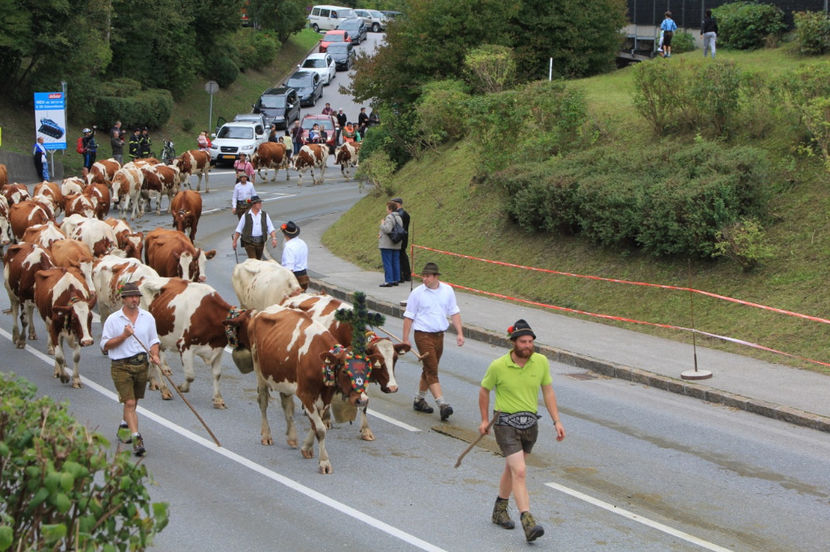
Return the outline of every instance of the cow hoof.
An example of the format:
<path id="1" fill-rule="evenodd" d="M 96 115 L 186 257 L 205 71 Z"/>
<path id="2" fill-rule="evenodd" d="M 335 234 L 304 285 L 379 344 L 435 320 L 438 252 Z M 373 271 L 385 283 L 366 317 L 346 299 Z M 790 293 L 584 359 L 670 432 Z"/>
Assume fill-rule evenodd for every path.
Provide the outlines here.
<path id="1" fill-rule="evenodd" d="M 172 400 L 173 396 L 169 389 L 166 389 L 161 391 L 161 396 L 163 400 Z"/>
<path id="2" fill-rule="evenodd" d="M 305 459 L 309 459 L 313 458 L 313 450 L 309 450 L 301 449 L 301 453 L 302 455 Z M 322 463 L 321 465 L 321 470 L 322 468 Z"/>
<path id="3" fill-rule="evenodd" d="M 47 354 L 51 356 L 54 356 L 55 352 L 54 347 L 50 346 L 47 349 Z"/>
<path id="4" fill-rule="evenodd" d="M 37 334 L 31 333 L 33 334 L 29 334 L 28 339 L 33 341 L 38 339 L 36 335 Z"/>
<path id="5" fill-rule="evenodd" d="M 369 441 L 373 441 L 376 439 L 370 429 L 365 431 L 361 432 L 361 439 L 364 440 Z"/>
<path id="6" fill-rule="evenodd" d="M 287 445 L 292 448 L 297 448 L 298 446 L 298 441 L 295 439 L 287 439 Z"/>
<path id="7" fill-rule="evenodd" d="M 73 381 L 72 387 L 76 389 L 81 389 L 83 386 L 81 382 L 79 381 Z"/>
<path id="8" fill-rule="evenodd" d="M 65 384 L 69 383 L 70 379 L 69 376 L 61 374 L 61 375 L 58 376 L 61 382 L 61 383 Z"/>
<path id="9" fill-rule="evenodd" d="M 227 407 L 225 403 L 222 399 L 218 399 L 217 401 L 216 398 L 213 402 L 213 407 L 216 409 L 227 409 Z"/>
<path id="10" fill-rule="evenodd" d="M 273 445 L 273 441 L 272 438 L 268 437 L 270 438 L 262 438 L 261 440 L 261 444 L 264 445 L 269 446 Z"/>
<path id="11" fill-rule="evenodd" d="M 25 342 L 26 341 L 19 341 L 16 343 L 16 347 L 19 349 L 24 349 L 26 345 Z"/>
<path id="12" fill-rule="evenodd" d="M 333 468 L 330 462 L 321 462 L 319 468 L 321 474 L 332 474 L 333 472 Z"/>
<path id="13" fill-rule="evenodd" d="M 156 382 L 155 381 L 151 381 L 149 385 L 149 390 L 154 391 L 156 391 L 160 389 L 160 385 Z"/>

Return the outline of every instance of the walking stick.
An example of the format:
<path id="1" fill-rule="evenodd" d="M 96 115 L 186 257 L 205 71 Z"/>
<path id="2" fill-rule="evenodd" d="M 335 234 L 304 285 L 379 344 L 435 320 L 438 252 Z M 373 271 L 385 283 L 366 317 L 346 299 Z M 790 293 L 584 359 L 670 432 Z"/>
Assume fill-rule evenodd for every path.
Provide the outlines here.
<path id="1" fill-rule="evenodd" d="M 479 438 L 472 442 L 469 447 L 465 448 L 464 450 L 455 462 L 455 466 L 456 468 L 461 465 L 461 461 L 473 448 L 475 446 L 479 443 L 490 430 L 493 425 L 499 419 L 499 415 L 498 411 L 493 413 L 493 418 L 487 426 L 487 431 L 486 431 L 477 437 Z"/>
<path id="2" fill-rule="evenodd" d="M 500 412 L 496 411 L 493 417 L 490 421 L 487 427 L 487 431 L 482 434 L 465 449 L 458 458 L 456 462 L 454 467 L 457 468 L 461 465 L 462 460 L 466 454 L 472 450 L 483 438 L 487 434 L 498 418 Z"/>
<path id="3" fill-rule="evenodd" d="M 389 332 L 382 327 L 376 327 L 388 336 L 393 338 L 402 344 L 404 342 L 399 338 L 393 334 Z M 420 355 L 412 349 L 409 350 L 416 356 L 419 361 L 422 361 L 427 355 L 428 357 L 429 352 Z"/>
<path id="4" fill-rule="evenodd" d="M 154 364 L 158 367 L 160 372 L 165 376 L 184 402 L 191 410 L 207 431 L 218 447 L 221 447 L 221 444 L 204 420 L 198 413 L 188 400 L 184 396 L 173 381 L 169 374 L 165 373 L 161 366 L 154 362 Z M 135 334 L 131 334 L 147 353 L 149 359 L 150 351 L 146 346 Z"/>

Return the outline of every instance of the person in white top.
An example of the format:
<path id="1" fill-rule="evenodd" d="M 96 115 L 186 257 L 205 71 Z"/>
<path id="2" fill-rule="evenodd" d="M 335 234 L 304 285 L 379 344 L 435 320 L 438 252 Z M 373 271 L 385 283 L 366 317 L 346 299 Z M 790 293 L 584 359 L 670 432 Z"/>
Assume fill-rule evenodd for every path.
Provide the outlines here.
<path id="1" fill-rule="evenodd" d="M 403 324 L 403 343 L 411 346 L 409 339 L 410 330 L 414 328 L 414 340 L 419 353 L 422 357 L 422 372 L 419 384 L 419 390 L 413 404 L 414 410 L 430 414 L 435 410 L 426 403 L 426 390 L 431 392 L 439 408 L 441 420 L 445 421 L 453 412 L 452 406 L 444 400 L 438 376 L 438 366 L 443 350 L 444 331 L 449 327 L 448 317 L 451 320 L 457 334 L 456 343 L 460 348 L 465 343 L 460 313 L 452 287 L 439 281 L 440 274 L 437 264 L 428 261 L 421 272 L 423 283 L 411 292 L 407 300 Z"/>
<path id="2" fill-rule="evenodd" d="M 247 175 L 240 174 L 233 189 L 232 198 L 232 213 L 236 214 L 239 219 L 251 208 L 251 198 L 257 194 L 253 184 L 248 181 Z"/>
<path id="3" fill-rule="evenodd" d="M 118 439 L 125 443 L 132 443 L 135 455 L 142 456 L 146 453 L 143 440 L 138 430 L 138 420 L 136 412 L 138 400 L 144 397 L 148 376 L 147 347 L 149 347 L 149 357 L 153 363 L 160 364 L 159 352 L 160 342 L 157 333 L 154 317 L 147 311 L 139 307 L 141 293 L 136 283 L 125 283 L 122 287 L 120 293 L 123 305 L 121 309 L 111 314 L 104 323 L 101 341 L 101 349 L 111 358 L 111 375 L 120 400 L 124 404 L 122 421 L 118 431 L 129 429 L 131 437 L 125 440 L 120 434 Z"/>
<path id="4" fill-rule="evenodd" d="M 236 250 L 238 238 L 242 236 L 242 244 L 250 258 L 262 259 L 266 237 L 271 236 L 272 247 L 276 247 L 277 243 L 276 230 L 268 214 L 261 210 L 262 199 L 255 195 L 251 197 L 251 208 L 239 221 L 232 238 L 232 248 Z"/>
<path id="5" fill-rule="evenodd" d="M 289 221 L 280 227 L 284 237 L 285 241 L 283 249 L 281 263 L 283 267 L 287 268 L 293 272 L 303 290 L 307 290 L 309 283 L 309 278 L 307 273 L 308 259 L 308 246 L 303 240 L 299 238 L 300 229 L 293 221 Z"/>

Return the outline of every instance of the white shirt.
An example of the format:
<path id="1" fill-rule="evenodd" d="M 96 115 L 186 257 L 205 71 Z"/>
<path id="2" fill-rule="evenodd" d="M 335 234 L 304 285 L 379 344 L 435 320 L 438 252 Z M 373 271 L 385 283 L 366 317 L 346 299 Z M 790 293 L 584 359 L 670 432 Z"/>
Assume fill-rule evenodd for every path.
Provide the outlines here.
<path id="1" fill-rule="evenodd" d="M 105 345 L 109 340 L 122 334 L 127 323 L 133 325 L 135 335 L 149 350 L 155 343 L 160 343 L 154 318 L 149 312 L 140 308 L 135 324 L 130 321 L 121 308 L 107 318 L 103 327 L 100 345 L 103 351 Z M 147 352 L 141 344 L 134 338 L 128 338 L 124 342 L 108 351 L 108 355 L 111 360 L 118 360 L 131 357 L 137 354 Z"/>
<path id="2" fill-rule="evenodd" d="M 266 215 L 267 234 L 269 235 L 276 230 L 269 216 L 262 210 L 255 214 L 251 209 L 244 216 L 240 218 L 237 226 L 235 232 L 241 235 L 245 223 L 246 217 L 250 216 L 252 219 L 251 237 L 262 237 L 261 228 L 261 218 L 264 213 Z"/>
<path id="3" fill-rule="evenodd" d="M 232 207 L 235 208 L 238 202 L 243 202 L 250 199 L 253 195 L 257 195 L 254 186 L 249 180 L 244 185 L 240 182 L 236 183 L 233 190 L 232 199 Z"/>
<path id="4" fill-rule="evenodd" d="M 298 272 L 307 269 L 308 257 L 308 248 L 306 243 L 298 237 L 285 241 L 282 255 L 282 259 L 281 263 L 283 267 L 287 268 L 293 272 Z"/>
<path id="5" fill-rule="evenodd" d="M 435 332 L 444 332 L 449 326 L 448 318 L 460 312 L 452 287 L 440 281 L 437 289 L 431 289 L 423 284 L 419 286 L 411 292 L 407 300 L 407 307 L 403 316 L 413 320 L 413 327 L 414 331 Z"/>

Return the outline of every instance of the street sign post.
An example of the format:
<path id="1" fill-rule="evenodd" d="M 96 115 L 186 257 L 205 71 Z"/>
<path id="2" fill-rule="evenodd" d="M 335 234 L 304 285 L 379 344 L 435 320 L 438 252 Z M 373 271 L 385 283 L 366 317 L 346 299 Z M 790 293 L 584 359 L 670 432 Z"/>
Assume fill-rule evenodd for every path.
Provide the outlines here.
<path id="1" fill-rule="evenodd" d="M 208 124 L 209 133 L 213 131 L 212 124 L 213 95 L 218 91 L 219 87 L 218 82 L 210 80 L 206 83 L 205 87 L 205 91 L 210 94 L 209 120 L 209 126 Z"/>

